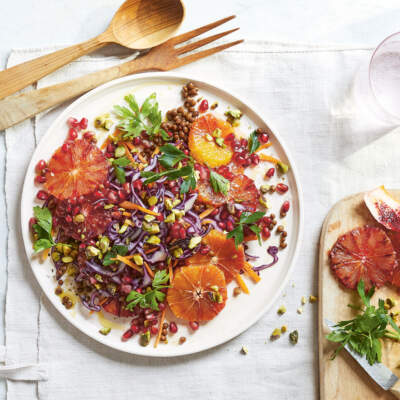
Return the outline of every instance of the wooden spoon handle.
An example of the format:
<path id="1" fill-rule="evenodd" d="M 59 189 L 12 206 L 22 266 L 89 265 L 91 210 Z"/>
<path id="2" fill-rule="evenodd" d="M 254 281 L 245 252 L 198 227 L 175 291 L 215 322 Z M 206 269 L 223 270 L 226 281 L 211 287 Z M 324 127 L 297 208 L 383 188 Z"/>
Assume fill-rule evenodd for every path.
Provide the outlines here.
<path id="1" fill-rule="evenodd" d="M 0 101 L 0 131 L 16 124 L 54 106 L 84 93 L 102 84 L 112 80 L 129 74 L 147 71 L 152 69 L 146 61 L 146 56 L 143 56 L 138 59 L 131 61 L 109 68 L 91 73 L 87 75 L 62 83 L 36 90 L 8 97 Z"/>
<path id="2" fill-rule="evenodd" d="M 23 63 L 0 72 L 0 99 L 12 94 L 56 70 L 72 61 L 101 47 L 109 42 L 107 32 L 94 38 L 80 44 L 74 45 Z"/>

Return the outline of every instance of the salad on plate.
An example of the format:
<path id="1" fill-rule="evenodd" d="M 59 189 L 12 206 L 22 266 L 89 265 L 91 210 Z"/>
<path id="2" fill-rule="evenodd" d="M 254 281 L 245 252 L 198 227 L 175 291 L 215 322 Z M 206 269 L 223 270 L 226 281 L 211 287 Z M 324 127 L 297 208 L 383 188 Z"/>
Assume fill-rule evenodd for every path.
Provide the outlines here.
<path id="1" fill-rule="evenodd" d="M 250 294 L 249 283 L 256 284 L 262 277 L 261 271 L 276 264 L 282 251 L 287 247 L 287 232 L 284 226 L 284 218 L 291 209 L 286 194 L 290 190 L 284 177 L 290 166 L 267 153 L 272 144 L 269 129 L 255 128 L 247 139 L 240 132 L 241 111 L 236 109 L 218 110 L 218 103 L 209 104 L 193 83 L 189 82 L 182 89 L 182 105 L 164 113 L 159 108 L 156 93 L 152 94 L 140 105 L 131 93 L 109 112 L 94 119 L 94 131 L 88 131 L 89 121 L 85 118 L 78 119 L 71 117 L 67 121 L 65 142 L 55 151 L 49 160 L 40 160 L 36 166 L 35 184 L 39 186 L 36 205 L 29 223 L 33 248 L 42 260 L 50 257 L 54 265 L 55 293 L 67 310 L 77 306 L 89 314 L 104 312 L 127 323 L 121 340 L 126 341 L 137 336 L 141 345 L 167 343 L 169 336 L 177 333 L 180 324 L 187 324 L 193 332 L 209 321 L 217 317 L 231 296 Z M 248 244 L 253 241 L 266 246 L 268 263 L 254 266 L 258 258 L 249 254 Z M 265 164 L 264 184 L 258 187 L 247 172 L 260 163 Z M 271 209 L 269 196 L 279 196 L 281 200 L 277 210 Z M 279 246 L 267 245 L 273 232 L 279 237 Z M 101 327 L 98 334 L 108 335 L 111 327 Z M 269 183 L 273 176 L 278 177 L 278 184 Z M 187 339 L 181 336 L 178 343 L 183 344 Z M 101 144 L 98 137 L 106 135 Z"/>

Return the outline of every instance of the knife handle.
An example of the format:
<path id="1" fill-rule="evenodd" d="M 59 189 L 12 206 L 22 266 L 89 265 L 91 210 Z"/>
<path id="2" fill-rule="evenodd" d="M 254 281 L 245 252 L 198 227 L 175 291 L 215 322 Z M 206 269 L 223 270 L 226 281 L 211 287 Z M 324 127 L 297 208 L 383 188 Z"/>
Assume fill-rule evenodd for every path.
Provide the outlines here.
<path id="1" fill-rule="evenodd" d="M 391 393 L 395 396 L 396 396 L 396 398 L 400 399 L 400 380 L 398 380 L 393 386 L 390 390 Z"/>

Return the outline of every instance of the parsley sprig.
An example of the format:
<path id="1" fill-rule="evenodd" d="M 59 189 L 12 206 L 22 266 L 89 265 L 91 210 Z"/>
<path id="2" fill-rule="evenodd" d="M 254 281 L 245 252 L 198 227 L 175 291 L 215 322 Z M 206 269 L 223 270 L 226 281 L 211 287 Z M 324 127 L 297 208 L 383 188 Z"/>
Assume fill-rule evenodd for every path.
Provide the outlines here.
<path id="1" fill-rule="evenodd" d="M 121 157 L 113 160 L 112 163 L 114 167 L 116 177 L 121 184 L 125 183 L 126 181 L 125 171 L 123 167 L 125 167 L 129 165 L 130 164 L 130 160 L 126 157 Z"/>
<path id="2" fill-rule="evenodd" d="M 357 286 L 358 293 L 364 305 L 363 309 L 353 305 L 348 306 L 352 308 L 358 309 L 363 312 L 351 320 L 342 321 L 335 325 L 336 329 L 325 337 L 329 340 L 341 344 L 334 352 L 331 358 L 334 359 L 339 352 L 347 345 L 354 351 L 367 359 L 370 365 L 372 365 L 377 362 L 381 362 L 381 338 L 389 338 L 395 340 L 400 340 L 400 330 L 388 313 L 384 306 L 384 300 L 379 299 L 377 308 L 369 303 L 374 293 L 374 288 L 371 288 L 366 294 L 363 280 L 360 280 Z M 388 325 L 392 326 L 393 330 L 387 330 Z"/>
<path id="3" fill-rule="evenodd" d="M 248 143 L 249 154 L 251 154 L 253 153 L 259 148 L 260 144 L 256 131 L 253 131 L 250 135 Z"/>
<path id="4" fill-rule="evenodd" d="M 148 184 L 156 181 L 165 176 L 166 176 L 168 180 L 175 180 L 180 177 L 184 177 L 180 190 L 181 193 L 185 193 L 192 189 L 196 189 L 196 177 L 194 167 L 194 161 L 192 157 L 185 154 L 175 146 L 171 144 L 166 144 L 160 148 L 161 157 L 158 159 L 161 165 L 167 169 L 159 173 L 151 171 L 142 171 L 141 176 L 145 178 L 144 184 Z M 177 164 L 184 159 L 188 159 L 188 164 L 183 167 L 172 168 Z"/>
<path id="5" fill-rule="evenodd" d="M 240 217 L 240 219 L 236 227 L 231 231 L 227 234 L 227 238 L 234 238 L 236 248 L 237 246 L 244 241 L 244 226 L 247 225 L 250 230 L 255 233 L 261 246 L 261 241 L 260 234 L 261 230 L 258 225 L 254 224 L 257 222 L 265 215 L 265 212 L 258 211 L 253 213 L 247 212 L 243 212 Z"/>
<path id="6" fill-rule="evenodd" d="M 230 187 L 230 183 L 229 180 L 224 177 L 216 172 L 212 170 L 210 170 L 210 182 L 213 189 L 215 193 L 221 193 L 226 196 Z"/>
<path id="7" fill-rule="evenodd" d="M 138 304 L 141 308 L 150 308 L 154 310 L 159 310 L 158 303 L 164 301 L 166 294 L 160 290 L 170 286 L 165 284 L 169 281 L 169 275 L 166 270 L 156 271 L 152 284 L 152 289 L 147 291 L 145 289 L 144 293 L 140 293 L 134 290 L 130 292 L 126 299 L 127 302 L 126 309 L 131 310 Z"/>
<path id="8" fill-rule="evenodd" d="M 128 107 L 118 105 L 114 106 L 114 112 L 120 120 L 118 127 L 120 130 L 124 131 L 123 138 L 131 138 L 138 137 L 144 130 L 151 138 L 159 132 L 166 141 L 170 139 L 167 133 L 160 127 L 162 122 L 162 117 L 158 102 L 156 100 L 156 93 L 152 93 L 144 102 L 140 108 L 134 95 L 130 94 L 124 97 Z"/>
<path id="9" fill-rule="evenodd" d="M 42 208 L 36 205 L 33 210 L 34 210 L 34 217 L 36 218 L 37 222 L 33 227 L 39 238 L 34 242 L 34 248 L 35 252 L 39 252 L 52 247 L 56 244 L 53 239 L 51 234 L 52 228 L 52 216 L 50 211 L 47 207 Z"/>
<path id="10" fill-rule="evenodd" d="M 128 251 L 128 247 L 124 245 L 113 245 L 111 249 L 105 255 L 102 262 L 104 266 L 108 266 L 114 264 L 115 262 L 114 258 L 115 259 L 117 255 L 125 256 L 126 255 Z"/>

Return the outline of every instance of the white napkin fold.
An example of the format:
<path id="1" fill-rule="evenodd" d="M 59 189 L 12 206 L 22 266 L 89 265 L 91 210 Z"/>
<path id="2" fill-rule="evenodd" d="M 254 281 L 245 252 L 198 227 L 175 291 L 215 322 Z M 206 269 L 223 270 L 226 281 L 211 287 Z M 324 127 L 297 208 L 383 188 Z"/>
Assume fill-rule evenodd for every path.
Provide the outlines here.
<path id="1" fill-rule="evenodd" d="M 317 250 L 321 224 L 331 205 L 341 197 L 389 180 L 394 175 L 390 168 L 380 167 L 383 160 L 389 164 L 396 159 L 397 134 L 385 135 L 386 127 L 371 129 L 373 122 L 360 118 L 350 95 L 353 78 L 360 64 L 367 62 L 371 49 L 359 48 L 310 47 L 261 42 L 250 42 L 183 68 L 179 72 L 201 79 L 215 81 L 256 104 L 270 124 L 279 130 L 295 159 L 304 193 L 305 219 L 304 239 L 291 281 L 272 310 L 245 333 L 223 345 L 196 355 L 169 359 L 152 359 L 124 354 L 98 344 L 64 321 L 38 289 L 25 256 L 19 230 L 19 200 L 25 169 L 38 139 L 65 105 L 6 131 L 7 165 L 6 181 L 9 233 L 8 288 L 6 318 L 6 366 L 12 359 L 19 363 L 34 364 L 40 369 L 46 364 L 48 379 L 33 383 L 8 382 L 8 399 L 29 398 L 68 400 L 76 398 L 94 399 L 115 397 L 153 399 L 202 398 L 223 400 L 240 399 L 310 399 L 318 397 L 317 330 L 317 305 L 306 304 L 301 315 L 296 312 L 302 297 L 317 293 Z M 120 62 L 120 57 L 104 58 L 96 56 L 84 58 L 41 80 L 37 85 L 42 87 Z M 295 346 L 290 345 L 286 334 L 273 343 L 269 339 L 272 329 L 287 324 L 288 330 L 299 329 L 299 343 Z M 42 54 L 44 50 L 33 52 L 12 52 L 8 66 Z M 275 310 L 284 303 L 288 311 L 284 316 L 278 317 Z M 373 149 L 371 141 L 380 137 L 378 157 Z M 242 343 L 250 349 L 247 357 L 239 353 Z"/>

